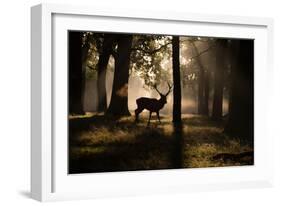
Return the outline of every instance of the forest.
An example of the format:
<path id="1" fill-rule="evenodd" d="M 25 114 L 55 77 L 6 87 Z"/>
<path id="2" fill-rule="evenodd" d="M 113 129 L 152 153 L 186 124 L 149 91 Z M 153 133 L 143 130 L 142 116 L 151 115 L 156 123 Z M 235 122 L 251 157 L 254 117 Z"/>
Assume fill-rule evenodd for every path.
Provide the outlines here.
<path id="1" fill-rule="evenodd" d="M 254 165 L 254 160 L 254 39 L 237 39 L 210 37 L 178 36 L 150 34 L 106 33 L 87 31 L 68 31 L 68 160 L 69 174 L 84 173 L 126 171 L 234 166 Z"/>

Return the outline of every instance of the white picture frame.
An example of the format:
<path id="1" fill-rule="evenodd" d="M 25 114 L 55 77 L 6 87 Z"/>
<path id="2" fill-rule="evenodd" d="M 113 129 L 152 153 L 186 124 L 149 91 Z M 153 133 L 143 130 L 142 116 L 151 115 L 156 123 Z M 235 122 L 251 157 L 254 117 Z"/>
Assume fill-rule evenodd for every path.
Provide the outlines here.
<path id="1" fill-rule="evenodd" d="M 31 119 L 32 124 L 31 135 L 31 197 L 37 200 L 44 201 L 78 199 L 143 194 L 204 191 L 260 187 L 271 187 L 273 183 L 273 145 L 274 135 L 269 131 L 268 121 L 270 102 L 271 98 L 267 92 L 271 86 L 273 55 L 273 23 L 272 19 L 267 18 L 193 14 L 172 12 L 168 14 L 160 11 L 116 10 L 109 8 L 95 8 L 83 6 L 77 6 L 50 4 L 41 4 L 31 8 L 31 43 L 32 57 L 31 64 L 32 78 L 31 92 L 32 96 L 31 103 L 32 112 Z M 152 33 L 182 35 L 207 36 L 242 38 L 255 38 L 255 44 L 255 162 L 254 166 L 219 168 L 189 169 L 152 171 L 124 172 L 75 175 L 68 175 L 66 171 L 67 163 L 67 141 L 65 129 L 67 125 L 65 115 L 65 101 L 67 88 L 65 52 L 67 47 L 64 34 L 68 29 L 144 33 Z"/>

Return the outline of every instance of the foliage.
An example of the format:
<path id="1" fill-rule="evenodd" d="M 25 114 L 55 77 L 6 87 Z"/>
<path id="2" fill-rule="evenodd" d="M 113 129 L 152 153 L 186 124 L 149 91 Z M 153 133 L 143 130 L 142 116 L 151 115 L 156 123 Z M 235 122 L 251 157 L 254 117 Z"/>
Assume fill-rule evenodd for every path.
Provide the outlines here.
<path id="1" fill-rule="evenodd" d="M 87 51 L 85 51 L 86 55 L 83 63 L 85 67 L 85 73 L 86 79 L 96 79 L 97 75 L 96 70 L 96 64 L 97 66 L 99 56 L 98 55 L 98 49 L 99 39 L 97 35 L 92 32 L 83 32 L 82 45 L 82 50 L 83 48 Z"/>
<path id="2" fill-rule="evenodd" d="M 151 88 L 155 85 L 160 85 L 162 80 L 171 82 L 171 63 L 172 53 L 171 42 L 172 36 L 156 35 L 147 35 L 141 34 L 133 36 L 133 42 L 131 54 L 130 75 L 136 75 L 143 79 L 145 88 Z M 180 48 L 181 46 L 180 62 L 182 81 L 183 86 L 192 87 L 197 82 L 198 76 L 199 66 L 196 60 L 199 56 L 195 58 L 196 54 L 191 44 L 192 43 L 198 47 L 199 52 L 203 51 L 211 44 L 215 42 L 215 40 L 211 38 L 189 37 L 181 37 Z M 96 78 L 97 65 L 101 48 L 103 43 L 104 35 L 103 33 L 84 32 L 83 37 L 83 45 L 89 44 L 88 56 L 86 66 L 86 78 Z M 117 45 L 113 44 L 113 53 L 117 50 Z"/>
<path id="3" fill-rule="evenodd" d="M 170 70 L 171 68 L 166 65 L 169 60 L 170 62 L 171 54 L 171 36 L 147 35 L 135 35 L 134 38 L 132 51 L 131 56 L 131 73 L 137 75 L 143 79 L 145 84 L 148 88 L 152 88 L 155 84 L 157 85 L 161 83 L 160 81 L 163 80 L 170 81 Z"/>

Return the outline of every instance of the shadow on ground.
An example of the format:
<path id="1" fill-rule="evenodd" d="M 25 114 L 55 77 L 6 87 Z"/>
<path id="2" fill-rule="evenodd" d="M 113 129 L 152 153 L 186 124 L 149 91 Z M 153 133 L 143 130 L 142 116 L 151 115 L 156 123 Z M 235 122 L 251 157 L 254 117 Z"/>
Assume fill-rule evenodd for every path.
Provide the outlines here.
<path id="1" fill-rule="evenodd" d="M 133 117 L 113 118 L 101 115 L 95 115 L 88 117 L 70 118 L 69 123 L 69 174 L 81 173 L 127 171 L 161 169 L 191 168 L 200 167 L 230 166 L 237 165 L 253 164 L 253 157 L 245 162 L 239 159 L 234 159 L 226 160 L 222 158 L 213 158 L 213 156 L 222 153 L 237 153 L 253 150 L 246 144 L 242 146 L 238 140 L 227 136 L 223 134 L 223 122 L 214 122 L 205 117 L 184 115 L 182 124 L 173 124 L 169 117 L 162 116 L 160 125 L 154 117 L 152 120 L 150 126 L 147 126 L 146 119 L 143 115 L 138 123 L 136 124 Z"/>

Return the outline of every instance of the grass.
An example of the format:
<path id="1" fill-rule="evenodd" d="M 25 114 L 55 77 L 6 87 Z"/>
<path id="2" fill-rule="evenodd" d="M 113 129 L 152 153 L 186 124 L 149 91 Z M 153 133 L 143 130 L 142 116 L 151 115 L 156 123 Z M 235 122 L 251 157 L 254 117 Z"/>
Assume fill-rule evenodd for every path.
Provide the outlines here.
<path id="1" fill-rule="evenodd" d="M 223 122 L 215 122 L 206 117 L 191 115 L 182 115 L 183 122 L 182 127 L 178 128 L 173 125 L 170 117 L 166 116 L 161 116 L 161 124 L 159 124 L 157 119 L 153 117 L 149 126 L 147 126 L 147 114 L 141 115 L 139 123 L 134 123 L 134 116 L 114 119 L 98 114 L 87 114 L 84 116 L 70 116 L 69 121 L 69 173 L 76 173 L 101 172 L 124 171 L 160 169 L 185 168 L 194 168 L 245 165 L 250 165 L 254 163 L 252 159 L 246 161 L 214 160 L 212 157 L 217 154 L 224 153 L 236 154 L 241 152 L 253 150 L 251 144 L 241 143 L 238 138 L 229 137 L 223 133 Z"/>

